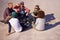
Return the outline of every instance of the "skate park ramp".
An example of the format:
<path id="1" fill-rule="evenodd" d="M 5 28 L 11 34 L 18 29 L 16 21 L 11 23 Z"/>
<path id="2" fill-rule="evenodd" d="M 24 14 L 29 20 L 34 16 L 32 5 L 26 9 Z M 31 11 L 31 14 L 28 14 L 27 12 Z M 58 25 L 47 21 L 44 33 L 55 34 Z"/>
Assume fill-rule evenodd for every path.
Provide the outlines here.
<path id="1" fill-rule="evenodd" d="M 39 5 L 42 11 L 43 10 L 45 12 L 45 15 L 46 15 L 46 19 L 48 19 L 48 21 L 47 21 L 48 22 L 48 25 L 46 25 L 46 30 L 45 31 L 37 31 L 35 30 L 33 28 L 29 30 L 23 32 L 20 32 L 20 33 L 13 33 L 12 34 L 8 36 L 6 35 L 8 31 L 8 24 L 5 24 L 0 22 L 0 40 L 60 40 L 60 0 L 0 0 L 0 20 L 2 20 L 3 19 L 3 14 L 6 7 L 7 7 L 7 5 L 9 2 L 12 2 L 14 4 L 20 3 L 20 1 L 24 1 L 25 4 L 25 6 L 31 10 L 32 13 L 35 5 Z M 52 16 L 51 14 L 53 14 Z M 51 19 L 52 18 L 52 19 Z M 49 21 L 49 22 L 48 22 Z M 12 31 L 13 31 L 13 30 Z"/>

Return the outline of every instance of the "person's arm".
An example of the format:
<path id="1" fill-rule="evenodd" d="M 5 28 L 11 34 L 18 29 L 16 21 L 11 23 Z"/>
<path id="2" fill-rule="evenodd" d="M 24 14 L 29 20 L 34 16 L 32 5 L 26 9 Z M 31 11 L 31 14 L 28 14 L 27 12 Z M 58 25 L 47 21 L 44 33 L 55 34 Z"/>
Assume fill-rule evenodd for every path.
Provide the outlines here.
<path id="1" fill-rule="evenodd" d="M 10 14 L 8 9 L 6 10 L 7 16 L 11 16 L 11 12 Z"/>
<path id="2" fill-rule="evenodd" d="M 30 13 L 30 9 L 29 9 L 25 7 L 25 12 L 27 17 Z"/>
<path id="3" fill-rule="evenodd" d="M 3 15 L 4 19 L 6 19 L 7 15 L 7 10 L 6 8 Z"/>
<path id="4" fill-rule="evenodd" d="M 36 18 L 39 16 L 35 16 L 34 13 L 31 13 L 32 16 Z"/>
<path id="5" fill-rule="evenodd" d="M 25 12 L 30 13 L 30 9 L 29 9 L 25 7 Z"/>

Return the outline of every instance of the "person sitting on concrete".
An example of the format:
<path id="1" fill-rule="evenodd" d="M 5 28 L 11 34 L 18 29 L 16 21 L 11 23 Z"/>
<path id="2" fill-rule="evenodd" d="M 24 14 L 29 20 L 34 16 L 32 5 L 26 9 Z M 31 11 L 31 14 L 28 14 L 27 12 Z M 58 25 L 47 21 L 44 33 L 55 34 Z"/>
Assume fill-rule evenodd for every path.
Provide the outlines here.
<path id="1" fill-rule="evenodd" d="M 11 26 L 9 22 L 7 21 L 9 21 L 11 17 L 11 13 L 14 11 L 13 8 L 13 3 L 9 2 L 8 5 L 9 6 L 5 9 L 3 17 L 5 18 L 2 20 L 0 20 L 0 22 L 7 23 L 9 24 L 9 28 L 8 33 L 9 35 L 11 31 Z"/>
<path id="2" fill-rule="evenodd" d="M 30 15 L 30 9 L 26 8 L 23 1 L 20 2 L 20 5 L 21 5 L 20 12 L 21 15 L 19 19 L 20 19 L 21 23 L 24 23 L 25 24 L 27 22 L 28 16 Z M 21 18 L 21 19 L 20 18 Z"/>
<path id="3" fill-rule="evenodd" d="M 20 23 L 18 19 L 18 15 L 20 10 L 20 6 L 19 5 L 15 5 L 14 8 L 14 10 L 16 11 L 12 12 L 12 17 L 9 21 L 15 32 L 21 32 L 22 30 L 22 25 L 21 27 Z"/>
<path id="4" fill-rule="evenodd" d="M 37 12 L 40 11 L 39 5 L 35 5 L 34 11 L 33 11 L 31 15 L 33 16 L 33 19 L 34 23 L 35 23 L 37 15 Z"/>
<path id="5" fill-rule="evenodd" d="M 34 28 L 39 31 L 41 31 L 45 29 L 45 15 L 44 11 L 41 10 L 37 12 L 37 16 L 35 24 L 35 27 Z"/>
<path id="6" fill-rule="evenodd" d="M 13 3 L 9 2 L 11 3 L 8 3 L 8 7 L 5 9 L 3 17 L 4 17 L 4 20 L 1 20 L 1 22 L 7 23 L 9 19 L 9 17 L 10 17 L 12 12 L 14 11 L 13 8 Z"/>

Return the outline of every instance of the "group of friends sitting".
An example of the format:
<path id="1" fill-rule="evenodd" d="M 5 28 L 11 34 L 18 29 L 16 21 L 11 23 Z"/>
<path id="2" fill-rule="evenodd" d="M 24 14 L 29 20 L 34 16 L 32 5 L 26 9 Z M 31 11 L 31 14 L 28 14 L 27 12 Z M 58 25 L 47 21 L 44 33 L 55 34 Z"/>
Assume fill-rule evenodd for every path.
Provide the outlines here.
<path id="1" fill-rule="evenodd" d="M 24 2 L 22 1 L 19 3 L 13 6 L 13 3 L 10 2 L 10 3 L 8 3 L 8 7 L 5 9 L 3 17 L 4 16 L 4 19 L 3 20 L 0 20 L 0 22 L 2 22 L 6 24 L 7 23 L 9 25 L 9 28 L 8 28 L 8 34 L 11 34 L 11 26 L 14 29 L 15 32 L 22 32 L 22 30 L 24 30 L 25 26 L 28 26 L 28 27 L 32 25 L 33 28 L 37 30 L 44 30 L 44 26 L 45 26 L 45 19 L 44 18 L 45 18 L 45 14 L 44 11 L 41 10 L 39 7 L 39 5 L 35 5 L 34 10 L 32 13 L 30 13 L 30 9 L 27 8 L 24 6 Z M 30 24 L 32 24 L 30 25 Z M 26 25 L 24 26 L 24 25 Z M 28 24 L 27 23 L 28 23 Z M 29 25 L 29 26 L 28 26 Z M 23 26 L 24 26 L 24 27 Z"/>

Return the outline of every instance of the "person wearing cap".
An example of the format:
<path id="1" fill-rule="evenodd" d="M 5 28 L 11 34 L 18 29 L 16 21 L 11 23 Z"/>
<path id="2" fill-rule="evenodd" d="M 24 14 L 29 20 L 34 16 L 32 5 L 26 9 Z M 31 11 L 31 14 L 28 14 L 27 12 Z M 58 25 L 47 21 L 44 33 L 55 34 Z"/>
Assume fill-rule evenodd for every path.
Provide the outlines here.
<path id="1" fill-rule="evenodd" d="M 26 8 L 23 1 L 20 2 L 21 8 L 20 9 L 20 13 L 24 15 L 24 13 L 27 17 L 30 13 L 30 9 Z"/>
<path id="2" fill-rule="evenodd" d="M 20 10 L 22 22 L 21 20 L 22 23 L 23 21 L 24 24 L 28 21 L 26 20 L 30 18 L 28 18 L 30 14 L 30 9 L 26 8 L 23 1 L 20 2 L 21 7 Z M 24 22 L 24 21 L 25 21 L 26 22 Z"/>
<path id="3" fill-rule="evenodd" d="M 20 2 L 21 8 L 22 11 L 23 9 L 26 13 L 30 13 L 30 9 L 26 8 L 23 1 Z"/>

